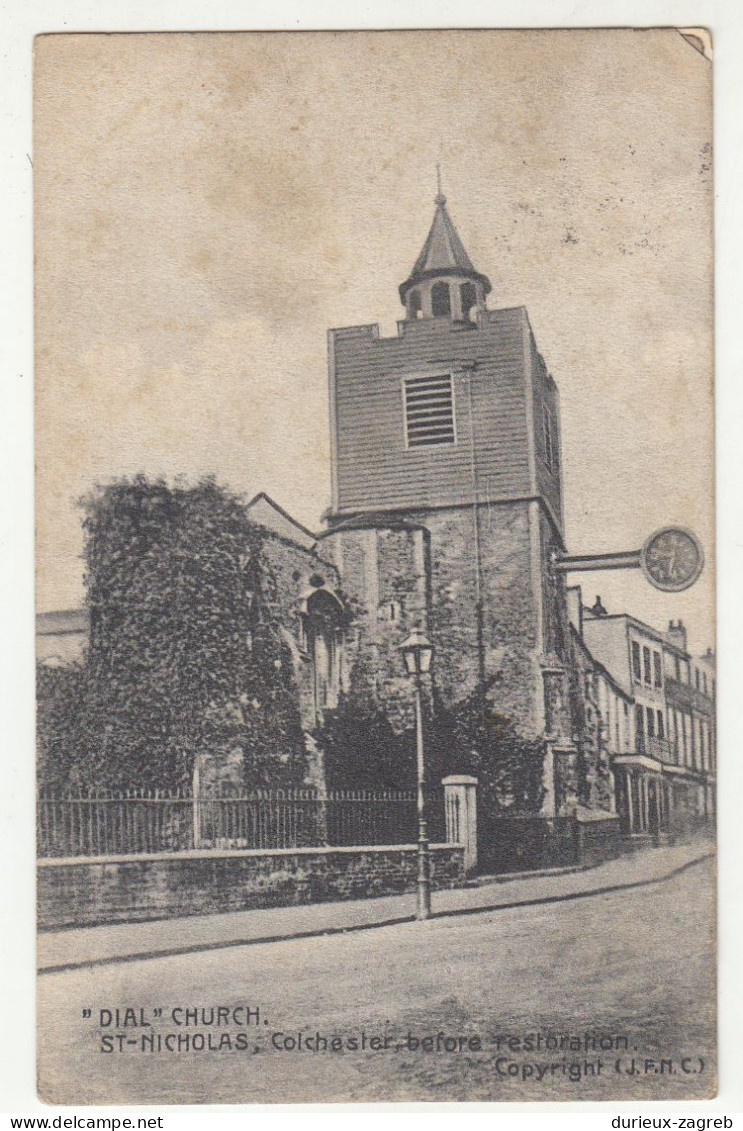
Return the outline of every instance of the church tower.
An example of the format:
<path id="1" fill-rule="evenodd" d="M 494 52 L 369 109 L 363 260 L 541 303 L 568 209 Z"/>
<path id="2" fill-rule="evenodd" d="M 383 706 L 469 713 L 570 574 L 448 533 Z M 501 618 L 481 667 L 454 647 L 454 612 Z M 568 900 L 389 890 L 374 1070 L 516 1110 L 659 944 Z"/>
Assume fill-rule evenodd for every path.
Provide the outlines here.
<path id="1" fill-rule="evenodd" d="M 543 738 L 551 751 L 545 775 L 545 815 L 556 812 L 560 804 L 551 767 L 553 750 L 563 745 L 569 753 L 566 604 L 562 581 L 551 568 L 552 554 L 564 548 L 558 389 L 538 350 L 525 308 L 488 309 L 491 281 L 473 265 L 439 191 L 428 236 L 408 278 L 398 287 L 405 314 L 395 337 L 381 338 L 377 324 L 330 330 L 328 335 L 332 458 L 332 504 L 323 538 L 342 576 L 342 584 L 361 609 L 357 641 L 372 668 L 378 694 L 391 710 L 406 692 L 396 649 L 406 632 L 421 625 L 436 645 L 435 687 L 445 703 L 454 704 L 479 690 L 529 738 Z"/>

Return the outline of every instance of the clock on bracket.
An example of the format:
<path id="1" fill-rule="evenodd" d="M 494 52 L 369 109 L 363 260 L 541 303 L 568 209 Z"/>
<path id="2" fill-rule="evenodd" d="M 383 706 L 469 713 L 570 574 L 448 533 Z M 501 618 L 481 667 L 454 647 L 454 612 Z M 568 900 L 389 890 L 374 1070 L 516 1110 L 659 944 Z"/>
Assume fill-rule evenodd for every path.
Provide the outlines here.
<path id="1" fill-rule="evenodd" d="M 704 557 L 701 545 L 697 537 L 689 530 L 679 527 L 666 527 L 656 531 L 647 539 L 640 552 L 640 566 L 647 580 L 658 589 L 670 592 L 682 591 L 692 586 L 701 573 L 704 563 Z"/>

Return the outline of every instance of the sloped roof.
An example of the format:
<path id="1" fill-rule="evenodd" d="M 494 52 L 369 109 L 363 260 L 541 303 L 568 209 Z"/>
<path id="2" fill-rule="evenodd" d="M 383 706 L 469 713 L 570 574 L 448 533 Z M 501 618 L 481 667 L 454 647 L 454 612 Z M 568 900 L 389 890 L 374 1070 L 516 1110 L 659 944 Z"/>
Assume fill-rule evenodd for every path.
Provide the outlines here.
<path id="1" fill-rule="evenodd" d="M 314 546 L 316 541 L 316 535 L 296 520 L 282 507 L 265 492 L 260 492 L 251 499 L 246 508 L 255 522 L 276 534 L 310 551 Z"/>
<path id="2" fill-rule="evenodd" d="M 411 273 L 412 278 L 429 271 L 443 271 L 458 269 L 474 272 L 474 267 L 465 249 L 446 208 L 446 198 L 440 194 L 435 199 L 436 209 L 430 229 L 422 250 Z"/>
<path id="3" fill-rule="evenodd" d="M 483 285 L 486 294 L 490 292 L 491 286 L 489 280 L 475 269 L 470 258 L 465 249 L 446 207 L 446 199 L 440 192 L 435 199 L 435 212 L 429 232 L 411 273 L 407 280 L 400 287 L 400 297 L 404 304 L 406 293 L 410 287 L 421 280 L 440 274 L 453 274 L 479 280 Z"/>

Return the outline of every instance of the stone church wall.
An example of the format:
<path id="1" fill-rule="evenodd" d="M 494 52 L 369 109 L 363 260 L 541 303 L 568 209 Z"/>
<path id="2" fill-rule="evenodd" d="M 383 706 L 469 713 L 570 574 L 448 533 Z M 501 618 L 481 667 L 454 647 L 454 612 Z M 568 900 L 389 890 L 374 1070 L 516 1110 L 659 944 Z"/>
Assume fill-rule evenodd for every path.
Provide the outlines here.
<path id="1" fill-rule="evenodd" d="M 344 646 L 344 690 L 349 694 L 364 692 L 369 693 L 386 714 L 397 732 L 409 729 L 414 724 L 413 705 L 410 680 L 405 673 L 400 645 L 415 627 L 428 627 L 427 560 L 427 536 L 425 531 L 380 522 L 357 528 L 341 528 L 322 539 L 320 545 L 332 553 L 339 570 L 341 587 L 349 602 L 351 618 Z"/>
<path id="2" fill-rule="evenodd" d="M 436 643 L 434 683 L 444 703 L 452 707 L 477 691 L 482 673 L 495 709 L 512 719 L 524 736 L 535 737 L 544 732 L 544 689 L 540 664 L 545 634 L 556 637 L 555 623 L 565 632 L 567 623 L 561 581 L 541 592 L 536 555 L 547 555 L 552 547 L 541 543 L 541 528 L 534 529 L 528 501 L 481 507 L 476 519 L 474 507 L 446 508 L 405 515 L 407 529 L 385 527 L 372 518 L 352 528 L 339 527 L 320 543 L 331 552 L 341 575 L 340 584 L 355 606 L 355 615 L 346 645 L 346 670 L 360 663 L 378 700 L 402 728 L 412 724 L 409 683 L 403 671 L 399 645 L 412 628 L 422 627 Z M 478 588 L 475 520 L 479 526 L 480 561 L 479 592 L 482 605 L 482 642 L 478 622 Z"/>

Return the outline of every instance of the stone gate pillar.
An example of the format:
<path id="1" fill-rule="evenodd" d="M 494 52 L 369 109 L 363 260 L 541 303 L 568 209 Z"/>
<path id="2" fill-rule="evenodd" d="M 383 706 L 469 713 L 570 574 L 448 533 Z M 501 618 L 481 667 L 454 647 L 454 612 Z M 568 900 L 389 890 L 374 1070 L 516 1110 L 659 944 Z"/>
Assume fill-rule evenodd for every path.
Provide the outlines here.
<path id="1" fill-rule="evenodd" d="M 192 826 L 193 848 L 200 848 L 202 843 L 201 816 L 201 775 L 203 758 L 203 754 L 197 753 L 194 760 L 192 783 Z"/>
<path id="2" fill-rule="evenodd" d="M 474 872 L 477 866 L 477 823 L 476 798 L 477 778 L 466 775 L 451 775 L 443 779 L 447 843 L 464 845 L 464 867 L 467 874 Z"/>

